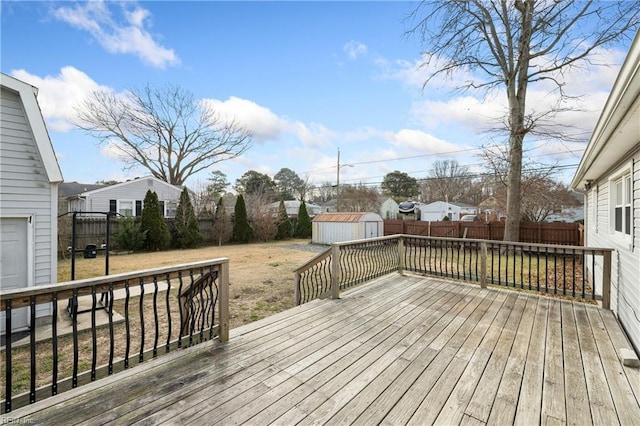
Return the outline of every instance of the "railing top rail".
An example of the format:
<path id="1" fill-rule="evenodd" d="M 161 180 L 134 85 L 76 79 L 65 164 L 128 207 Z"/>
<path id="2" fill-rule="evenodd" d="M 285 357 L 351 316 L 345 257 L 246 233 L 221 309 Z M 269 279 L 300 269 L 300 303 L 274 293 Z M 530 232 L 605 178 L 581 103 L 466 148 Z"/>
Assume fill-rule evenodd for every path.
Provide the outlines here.
<path id="1" fill-rule="evenodd" d="M 529 248 L 550 249 L 556 250 L 562 252 L 567 252 L 572 250 L 579 251 L 587 251 L 599 254 L 606 252 L 612 252 L 615 250 L 611 248 L 595 247 L 591 247 L 567 245 L 558 245 L 521 242 L 511 242 L 499 240 L 473 239 L 462 238 L 440 237 L 423 236 L 404 234 L 397 234 L 388 237 L 400 237 L 419 239 L 444 241 L 461 242 L 468 242 L 496 244 L 500 244 L 523 247 Z M 369 241 L 367 240 L 360 240 L 360 242 Z"/>
<path id="2" fill-rule="evenodd" d="M 346 241 L 333 243 L 330 245 L 344 246 L 361 244 L 370 242 L 374 242 L 390 240 L 396 239 L 399 237 L 412 237 L 411 235 L 397 234 L 386 236 L 363 239 Z"/>
<path id="3" fill-rule="evenodd" d="M 294 270 L 295 273 L 303 272 L 311 266 L 312 266 L 331 255 L 331 248 L 327 248 L 326 250 L 321 253 L 318 254 L 308 261 L 299 267 Z"/>
<path id="4" fill-rule="evenodd" d="M 99 285 L 103 285 L 135 279 L 145 278 L 192 269 L 207 267 L 212 265 L 229 263 L 229 258 L 217 258 L 215 259 L 182 264 L 167 266 L 117 274 L 64 282 L 42 286 L 28 287 L 30 288 L 4 291 L 0 291 L 0 299 L 2 301 L 19 297 L 47 294 L 55 292 L 61 292 Z"/>

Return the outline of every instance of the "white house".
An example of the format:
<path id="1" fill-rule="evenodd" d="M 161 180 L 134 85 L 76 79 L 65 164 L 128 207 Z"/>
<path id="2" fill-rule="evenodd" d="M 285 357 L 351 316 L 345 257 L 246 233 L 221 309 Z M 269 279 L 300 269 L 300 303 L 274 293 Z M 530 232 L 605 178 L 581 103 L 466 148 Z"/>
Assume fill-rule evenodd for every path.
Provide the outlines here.
<path id="1" fill-rule="evenodd" d="M 397 219 L 399 212 L 399 205 L 396 201 L 391 198 L 386 198 L 381 201 L 380 210 L 380 214 L 383 219 Z"/>
<path id="2" fill-rule="evenodd" d="M 300 201 L 296 200 L 286 200 L 284 202 L 285 208 L 289 217 L 297 217 L 301 203 Z M 322 212 L 322 207 L 316 204 L 310 203 L 304 203 L 308 214 L 311 218 L 318 214 Z M 279 209 L 280 202 L 274 202 L 269 205 L 269 208 L 275 211 Z"/>
<path id="3" fill-rule="evenodd" d="M 442 221 L 444 217 L 448 217 L 451 221 L 458 221 L 463 216 L 467 214 L 478 214 L 478 208 L 474 206 L 462 203 L 457 203 L 441 201 L 437 201 L 432 203 L 419 206 L 420 214 L 420 220 L 425 221 Z"/>
<path id="4" fill-rule="evenodd" d="M 382 218 L 377 213 L 359 212 L 340 212 L 336 213 L 322 213 L 315 216 L 312 221 L 312 243 L 323 244 L 379 237 L 384 236 L 384 223 Z"/>
<path id="5" fill-rule="evenodd" d="M 37 100 L 37 88 L 4 74 L 0 74 L 1 97 L 0 102 L 0 277 L 0 288 L 3 291 L 57 283 L 57 218 L 58 186 L 63 179 Z M 30 324 L 29 307 L 12 310 L 12 330 L 26 329 L 37 324 Z M 45 323 L 51 320 L 52 310 L 50 304 L 36 305 L 36 321 Z M 4 311 L 0 320 L 0 334 L 5 332 Z"/>
<path id="6" fill-rule="evenodd" d="M 148 190 L 156 193 L 165 217 L 171 218 L 175 216 L 176 210 L 183 188 L 169 184 L 153 176 L 145 176 L 117 184 L 105 186 L 71 195 L 66 198 L 69 212 L 77 211 L 94 212 L 114 212 L 124 216 L 140 216 L 143 206 L 143 201 Z"/>
<path id="7" fill-rule="evenodd" d="M 630 51 L 621 69 L 587 146 L 572 182 L 571 187 L 586 189 L 585 204 L 585 245 L 593 247 L 606 247 L 615 249 L 612 258 L 611 306 L 635 347 L 640 352 L 640 271 L 640 31 L 632 43 Z M 602 270 L 601 260 L 596 259 L 596 270 Z M 602 283 L 598 282 L 595 287 L 601 291 Z"/>

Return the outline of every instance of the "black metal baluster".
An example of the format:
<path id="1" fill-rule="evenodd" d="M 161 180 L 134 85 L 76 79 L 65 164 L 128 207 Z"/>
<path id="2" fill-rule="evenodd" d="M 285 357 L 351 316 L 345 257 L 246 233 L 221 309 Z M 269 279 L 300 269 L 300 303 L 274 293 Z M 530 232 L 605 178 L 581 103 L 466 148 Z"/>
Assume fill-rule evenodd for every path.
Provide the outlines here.
<path id="1" fill-rule="evenodd" d="M 194 318 L 193 319 L 195 310 L 193 304 L 193 295 L 190 290 L 189 296 L 187 299 L 189 306 L 188 314 L 187 318 L 189 321 L 189 346 L 192 346 L 193 342 Z M 194 283 L 193 273 L 193 269 L 190 269 L 189 271 L 190 283 L 189 288 L 192 291 Z"/>
<path id="2" fill-rule="evenodd" d="M 596 291 L 595 270 L 595 251 L 593 251 L 593 254 L 591 258 L 592 260 L 592 270 L 591 268 L 592 274 L 592 281 L 591 279 L 592 285 L 592 300 L 596 300 Z M 603 292 L 604 290 L 604 286 L 607 284 L 603 282 Z"/>
<path id="3" fill-rule="evenodd" d="M 52 382 L 52 396 L 57 395 L 58 387 L 58 334 L 57 330 L 58 320 L 58 301 L 57 292 L 54 291 L 52 295 L 52 305 L 53 309 L 52 318 Z"/>
<path id="4" fill-rule="evenodd" d="M 502 244 L 498 244 L 499 248 L 498 257 L 498 285 L 501 285 L 502 268 L 501 267 L 503 253 L 502 255 L 503 248 L 502 250 Z"/>
<path id="5" fill-rule="evenodd" d="M 170 275 L 169 273 L 166 274 L 167 288 L 165 296 L 165 301 L 167 316 L 167 327 L 168 329 L 167 334 L 167 338 L 165 348 L 166 353 L 170 352 L 170 345 L 172 333 L 172 314 L 170 306 L 171 281 Z"/>
<path id="6" fill-rule="evenodd" d="M 125 304 L 124 308 L 125 314 L 125 319 L 126 339 L 125 348 L 124 367 L 126 370 L 129 366 L 129 358 L 131 341 L 130 324 L 129 306 L 130 304 L 130 289 L 129 282 L 127 279 L 125 282 Z"/>
<path id="7" fill-rule="evenodd" d="M 540 280 L 541 282 L 540 275 L 540 248 L 538 247 L 536 251 L 536 275 L 537 287 L 537 291 L 540 291 Z"/>
<path id="8" fill-rule="evenodd" d="M 157 357 L 157 349 L 159 338 L 159 326 L 158 309 L 157 304 L 158 288 L 157 275 L 154 274 L 153 279 L 154 290 L 153 297 L 153 305 L 154 323 L 155 331 L 153 349 L 153 358 Z"/>
<path id="9" fill-rule="evenodd" d="M 13 369 L 12 360 L 12 299 L 6 299 L 5 316 L 5 337 L 6 341 L 5 346 L 5 400 L 5 412 L 7 413 L 11 412 L 12 392 L 12 373 Z"/>
<path id="10" fill-rule="evenodd" d="M 113 364 L 115 349 L 115 345 L 113 317 L 114 293 L 113 286 L 113 282 L 110 282 L 109 285 L 108 315 L 108 319 L 109 335 L 110 336 L 109 343 L 109 352 L 108 371 L 108 375 L 113 375 Z"/>
<path id="11" fill-rule="evenodd" d="M 576 297 L 576 278 L 577 274 L 575 266 L 576 254 L 575 248 L 573 249 L 572 250 L 572 288 L 573 286 L 572 293 L 573 297 Z"/>
<path id="12" fill-rule="evenodd" d="M 182 298 L 183 278 L 182 271 L 178 271 L 178 279 L 179 283 L 178 290 L 178 300 L 180 324 L 179 330 L 178 343 L 178 348 L 182 348 L 182 338 L 184 337 L 183 330 L 183 324 L 185 324 L 185 320 L 184 315 L 185 315 Z"/>
<path id="13" fill-rule="evenodd" d="M 205 297 L 203 293 L 204 283 L 203 283 L 198 290 L 199 296 L 200 308 L 199 306 L 200 326 L 200 341 L 202 342 L 204 337 L 205 319 Z M 203 279 L 205 276 L 204 269 L 200 267 L 200 279 Z"/>
<path id="14" fill-rule="evenodd" d="M 566 288 L 567 282 L 567 276 L 566 255 L 566 251 L 567 250 L 563 249 L 562 254 L 562 267 L 563 275 L 562 273 L 563 287 L 563 295 L 567 294 Z"/>
<path id="15" fill-rule="evenodd" d="M 78 302 L 78 292 L 77 288 L 74 288 L 72 298 L 72 324 L 73 346 L 73 364 L 72 383 L 72 387 L 76 388 L 78 384 L 78 359 L 79 355 L 78 350 L 78 330 L 77 326 Z"/>
<path id="16" fill-rule="evenodd" d="M 91 315 L 91 327 L 92 349 L 91 376 L 91 381 L 95 381 L 96 379 L 97 350 L 96 310 L 97 304 L 96 289 L 95 285 L 91 287 L 92 304 Z"/>
<path id="17" fill-rule="evenodd" d="M 140 328 L 141 337 L 140 335 L 140 342 L 139 361 L 141 364 L 144 360 L 144 351 L 145 333 L 144 310 L 144 297 L 145 291 L 144 286 L 144 282 L 143 278 L 139 278 L 139 283 L 140 292 L 139 299 L 139 306 Z"/>
<path id="18" fill-rule="evenodd" d="M 587 273 L 586 266 L 587 257 L 586 259 L 586 253 L 583 249 L 581 259 L 582 259 L 581 263 L 582 275 L 581 286 L 582 284 L 582 298 L 585 299 L 586 287 L 586 271 Z"/>
<path id="19" fill-rule="evenodd" d="M 548 285 L 549 274 L 548 267 L 548 262 L 549 258 L 548 247 L 545 247 L 545 292 L 549 292 Z"/>
<path id="20" fill-rule="evenodd" d="M 33 294 L 30 298 L 30 364 L 31 362 L 30 371 L 30 403 L 36 402 L 36 378 L 37 374 L 36 363 L 37 363 L 36 356 L 36 298 Z"/>

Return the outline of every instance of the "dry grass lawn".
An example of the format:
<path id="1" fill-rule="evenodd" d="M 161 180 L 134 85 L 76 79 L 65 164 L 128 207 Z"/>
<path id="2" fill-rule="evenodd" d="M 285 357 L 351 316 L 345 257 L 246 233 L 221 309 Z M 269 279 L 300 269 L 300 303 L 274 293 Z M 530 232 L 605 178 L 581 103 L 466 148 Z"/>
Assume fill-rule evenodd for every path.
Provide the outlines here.
<path id="1" fill-rule="evenodd" d="M 141 253 L 122 255 L 110 255 L 109 260 L 111 274 L 119 273 L 219 258 L 230 258 L 230 327 L 233 328 L 287 309 L 293 306 L 294 282 L 294 270 L 326 247 L 312 245 L 306 240 L 287 240 L 289 241 L 205 247 L 196 249 L 176 250 L 153 253 Z M 76 258 L 76 279 L 88 278 L 104 275 L 105 269 L 104 253 L 100 253 L 96 259 Z M 70 280 L 70 259 L 65 259 L 58 262 L 58 281 L 62 282 Z"/>

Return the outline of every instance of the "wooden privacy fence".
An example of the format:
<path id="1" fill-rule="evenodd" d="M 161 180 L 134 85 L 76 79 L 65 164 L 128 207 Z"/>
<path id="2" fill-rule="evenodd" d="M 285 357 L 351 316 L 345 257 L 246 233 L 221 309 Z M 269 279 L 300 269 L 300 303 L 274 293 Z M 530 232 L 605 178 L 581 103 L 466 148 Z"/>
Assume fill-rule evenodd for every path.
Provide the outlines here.
<path id="1" fill-rule="evenodd" d="M 384 236 L 403 234 L 430 237 L 457 238 L 492 240 L 503 240 L 505 224 L 501 222 L 472 222 L 450 221 L 431 222 L 411 220 L 384 220 Z M 525 243 L 584 246 L 581 227 L 579 223 L 520 222 L 520 242 Z"/>
<path id="2" fill-rule="evenodd" d="M 76 249 L 82 249 L 91 243 L 99 247 L 105 242 L 106 236 L 106 217 L 88 217 L 78 216 L 76 219 Z M 58 218 L 58 231 L 59 253 L 64 252 L 67 248 L 71 246 L 72 224 L 71 214 Z M 214 240 L 213 229 L 213 218 L 198 218 L 198 225 L 204 242 L 210 242 Z M 119 231 L 120 220 L 116 218 L 110 218 L 110 225 L 111 244 L 115 243 L 113 238 Z M 170 230 L 173 219 L 167 218 L 165 220 Z"/>

